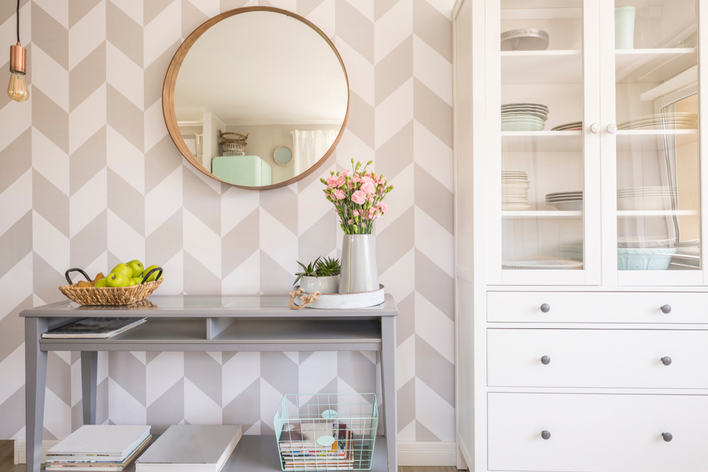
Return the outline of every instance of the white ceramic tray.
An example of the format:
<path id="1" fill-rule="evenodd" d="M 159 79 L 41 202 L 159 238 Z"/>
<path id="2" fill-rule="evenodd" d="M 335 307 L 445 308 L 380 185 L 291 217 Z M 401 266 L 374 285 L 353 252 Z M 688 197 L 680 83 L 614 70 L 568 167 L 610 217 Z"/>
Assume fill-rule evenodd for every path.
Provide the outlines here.
<path id="1" fill-rule="evenodd" d="M 384 286 L 380 284 L 378 290 L 368 292 L 364 292 L 341 294 L 336 293 L 320 294 L 318 299 L 308 304 L 306 308 L 323 309 L 344 309 L 363 308 L 377 306 L 385 302 Z M 301 305 L 302 301 L 300 295 L 294 301 L 295 305 Z M 304 295 L 310 295 L 308 292 Z M 295 290 L 299 289 L 298 285 Z"/>

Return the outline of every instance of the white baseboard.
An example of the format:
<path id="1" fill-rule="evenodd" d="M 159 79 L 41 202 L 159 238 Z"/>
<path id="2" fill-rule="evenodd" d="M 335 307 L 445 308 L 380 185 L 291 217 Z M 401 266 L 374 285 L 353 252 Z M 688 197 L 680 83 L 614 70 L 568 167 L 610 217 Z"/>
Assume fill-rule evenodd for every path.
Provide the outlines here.
<path id="1" fill-rule="evenodd" d="M 399 466 L 456 466 L 456 455 L 457 447 L 455 442 L 428 442 L 406 441 L 398 443 L 398 452 Z"/>
<path id="2" fill-rule="evenodd" d="M 454 466 L 456 463 L 456 444 L 453 442 L 420 442 L 407 441 L 403 442 L 399 442 L 398 450 L 399 466 Z M 14 464 L 26 464 L 26 441 L 23 439 L 14 441 Z M 60 441 L 57 440 L 43 440 L 42 445 L 42 463 L 46 458 L 46 452 Z"/>
<path id="3" fill-rule="evenodd" d="M 14 445 L 14 465 L 22 464 L 26 464 L 26 440 L 23 439 L 19 440 L 15 440 Z M 44 463 L 46 459 L 46 454 L 48 450 L 54 446 L 59 443 L 59 440 L 42 440 L 42 455 L 41 462 Z"/>

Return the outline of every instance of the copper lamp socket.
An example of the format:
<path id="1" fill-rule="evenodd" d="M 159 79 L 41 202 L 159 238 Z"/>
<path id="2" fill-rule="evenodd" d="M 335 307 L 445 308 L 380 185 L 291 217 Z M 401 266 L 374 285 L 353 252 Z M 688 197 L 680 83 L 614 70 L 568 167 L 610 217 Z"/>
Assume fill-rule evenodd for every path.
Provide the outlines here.
<path id="1" fill-rule="evenodd" d="M 10 64 L 10 71 L 15 73 L 24 74 L 26 73 L 26 48 L 21 46 L 20 41 L 15 45 L 11 45 Z"/>

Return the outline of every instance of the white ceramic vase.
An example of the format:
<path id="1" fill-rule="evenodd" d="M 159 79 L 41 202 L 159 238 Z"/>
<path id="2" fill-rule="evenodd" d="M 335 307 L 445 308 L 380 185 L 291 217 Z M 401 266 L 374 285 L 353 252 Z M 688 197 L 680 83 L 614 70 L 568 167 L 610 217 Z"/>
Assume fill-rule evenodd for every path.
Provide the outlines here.
<path id="1" fill-rule="evenodd" d="M 375 237 L 370 234 L 368 235 L 344 235 L 342 249 L 341 267 L 339 289 L 339 293 L 346 293 L 369 292 L 379 289 L 379 284 L 376 260 Z"/>
<path id="2" fill-rule="evenodd" d="M 338 289 L 340 277 L 338 276 L 317 277 L 311 276 L 304 276 L 299 280 L 299 285 L 306 293 L 312 293 L 316 291 L 322 293 L 338 293 Z"/>

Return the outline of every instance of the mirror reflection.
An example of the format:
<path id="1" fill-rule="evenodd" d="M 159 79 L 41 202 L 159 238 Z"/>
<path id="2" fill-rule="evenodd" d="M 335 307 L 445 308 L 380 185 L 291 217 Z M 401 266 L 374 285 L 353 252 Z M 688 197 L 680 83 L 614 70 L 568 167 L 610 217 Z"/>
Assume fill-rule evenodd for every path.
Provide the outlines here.
<path id="1" fill-rule="evenodd" d="M 174 95 L 174 110 L 179 136 L 191 156 L 185 156 L 202 171 L 227 183 L 249 187 L 260 187 L 292 183 L 331 153 L 345 123 L 348 105 L 348 86 L 345 72 L 336 50 L 321 32 L 297 18 L 274 11 L 247 11 L 223 19 L 206 30 L 189 49 L 178 71 Z"/>

